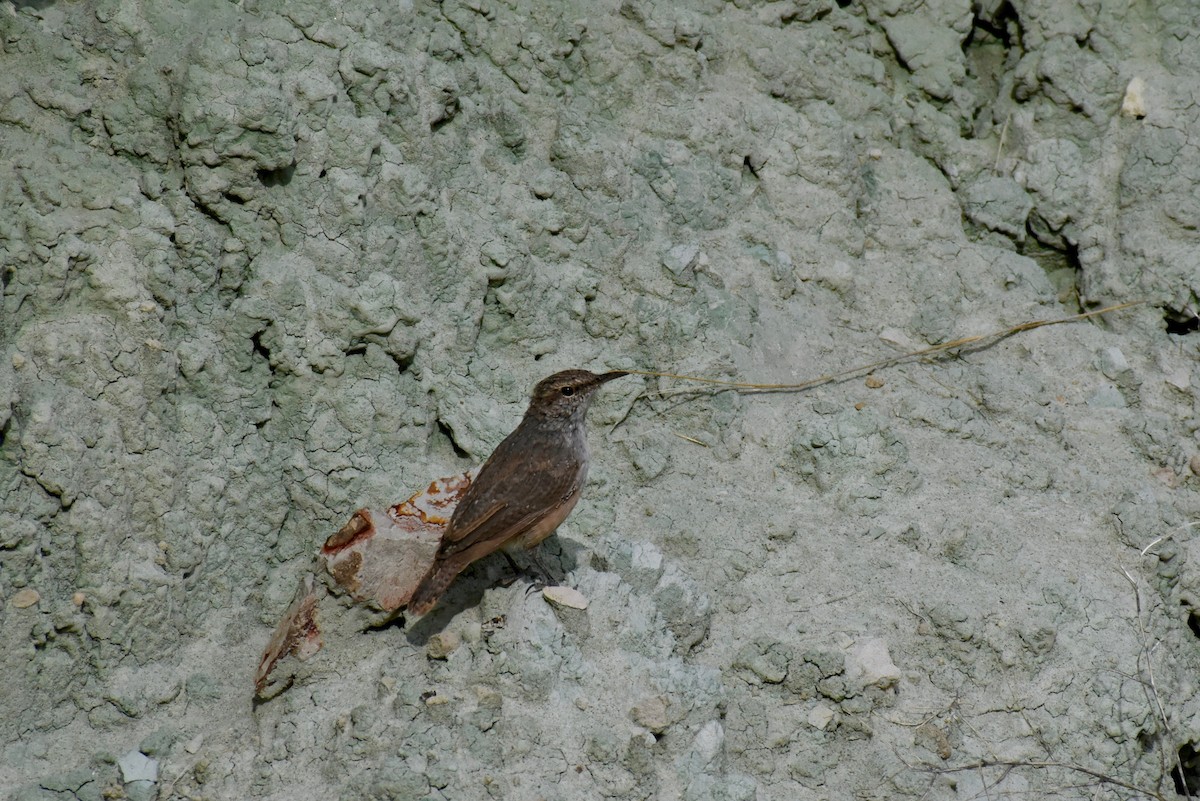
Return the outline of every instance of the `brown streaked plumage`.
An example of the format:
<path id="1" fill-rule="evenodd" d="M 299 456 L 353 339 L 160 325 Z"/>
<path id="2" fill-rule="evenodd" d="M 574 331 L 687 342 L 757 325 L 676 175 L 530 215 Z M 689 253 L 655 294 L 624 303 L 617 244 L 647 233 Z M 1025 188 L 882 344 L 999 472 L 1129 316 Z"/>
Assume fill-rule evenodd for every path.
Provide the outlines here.
<path id="1" fill-rule="evenodd" d="M 588 472 L 585 418 L 593 392 L 606 382 L 628 374 L 620 371 L 597 374 L 582 370 L 566 370 L 538 382 L 522 422 L 492 453 L 456 508 L 445 531 L 435 562 L 415 590 L 407 609 L 421 615 L 431 609 L 461 571 L 475 561 L 500 549 L 532 548 L 554 532 L 576 506 Z"/>

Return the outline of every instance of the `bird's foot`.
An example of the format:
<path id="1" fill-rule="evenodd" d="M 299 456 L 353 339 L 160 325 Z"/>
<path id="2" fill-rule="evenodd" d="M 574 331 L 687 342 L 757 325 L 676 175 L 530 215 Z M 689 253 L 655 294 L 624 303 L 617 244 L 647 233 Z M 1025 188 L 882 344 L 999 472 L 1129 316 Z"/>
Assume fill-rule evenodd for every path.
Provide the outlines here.
<path id="1" fill-rule="evenodd" d="M 502 550 L 501 553 L 508 562 L 514 574 L 511 578 L 501 581 L 501 585 L 507 587 L 512 585 L 518 578 L 523 578 L 530 582 L 526 590 L 526 597 L 556 583 L 548 569 L 541 563 L 536 554 L 532 553 L 530 555 L 533 566 L 523 568 L 517 564 L 510 554 Z"/>
<path id="2" fill-rule="evenodd" d="M 535 568 L 529 571 L 529 575 L 532 583 L 527 595 L 534 591 L 539 592 L 548 586 L 553 586 L 558 583 L 548 568 L 539 559 L 536 552 L 531 552 L 530 556 Z"/>

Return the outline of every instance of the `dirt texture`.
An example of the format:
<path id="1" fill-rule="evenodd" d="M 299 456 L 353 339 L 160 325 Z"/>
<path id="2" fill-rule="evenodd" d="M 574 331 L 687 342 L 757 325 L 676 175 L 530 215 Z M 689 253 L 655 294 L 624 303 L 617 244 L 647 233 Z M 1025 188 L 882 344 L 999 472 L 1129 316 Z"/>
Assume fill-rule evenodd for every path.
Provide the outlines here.
<path id="1" fill-rule="evenodd" d="M 222 2 L 0 0 L 0 797 L 21 801 L 128 799 L 680 799 L 706 801 L 1176 798 L 1200 794 L 1200 13 L 1194 0 L 718 0 Z M 755 395 L 632 376 L 603 387 L 589 415 L 592 473 L 578 509 L 540 553 L 587 607 L 546 601 L 497 558 L 472 566 L 429 617 L 388 623 L 342 606 L 320 620 L 326 647 L 294 669 L 290 688 L 255 704 L 254 669 L 319 546 L 359 508 L 382 509 L 481 462 L 518 421 L 534 382 L 560 369 L 646 369 L 761 382 L 796 382 L 961 337 L 1136 299 L 1138 307 L 799 392 Z"/>

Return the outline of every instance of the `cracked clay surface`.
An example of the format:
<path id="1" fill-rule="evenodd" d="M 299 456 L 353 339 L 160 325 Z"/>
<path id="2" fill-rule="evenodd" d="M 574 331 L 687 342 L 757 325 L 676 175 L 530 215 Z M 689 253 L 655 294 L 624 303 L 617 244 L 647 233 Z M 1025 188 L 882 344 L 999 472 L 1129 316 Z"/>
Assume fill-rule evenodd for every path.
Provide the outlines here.
<path id="1" fill-rule="evenodd" d="M 1188 0 L 1149 3 L 1052 0 L 831 0 L 547 3 L 510 0 L 189 3 L 0 1 L 0 798 L 24 801 L 127 799 L 797 799 L 1172 798 L 1200 791 L 1200 331 L 1200 7 Z M 604 387 L 590 411 L 591 476 L 577 511 L 542 548 L 543 560 L 586 598 L 587 609 L 552 606 L 490 559 L 467 570 L 434 613 L 415 625 L 368 625 L 344 609 L 320 622 L 330 641 L 276 698 L 254 705 L 254 668 L 314 551 L 360 507 L 383 508 L 479 463 L 516 424 L 534 382 L 560 369 L 645 369 L 765 382 L 795 382 L 964 336 L 1141 298 L 1148 303 L 1104 318 L 1030 331 L 963 353 L 791 394 L 688 393 L 679 382 L 631 377 Z"/>

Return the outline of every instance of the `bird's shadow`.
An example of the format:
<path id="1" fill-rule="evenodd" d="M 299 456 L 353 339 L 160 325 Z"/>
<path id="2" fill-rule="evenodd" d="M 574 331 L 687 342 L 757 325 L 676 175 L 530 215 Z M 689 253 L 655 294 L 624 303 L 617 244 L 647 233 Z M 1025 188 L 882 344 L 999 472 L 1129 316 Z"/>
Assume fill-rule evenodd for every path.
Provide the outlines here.
<path id="1" fill-rule="evenodd" d="M 502 554 L 494 554 L 471 565 L 451 586 L 431 611 L 406 628 L 406 638 L 413 646 L 424 647 L 432 636 L 443 631 L 456 616 L 466 610 L 479 605 L 486 590 L 506 581 L 510 583 L 525 581 L 534 586 L 536 581 L 544 578 L 550 585 L 562 583 L 566 575 L 578 567 L 580 556 L 587 549 L 583 544 L 561 537 L 555 537 L 536 547 L 537 559 L 549 575 L 541 576 L 541 571 L 525 567 L 515 576 Z M 533 563 L 532 554 L 527 553 L 516 556 L 516 562 Z"/>

